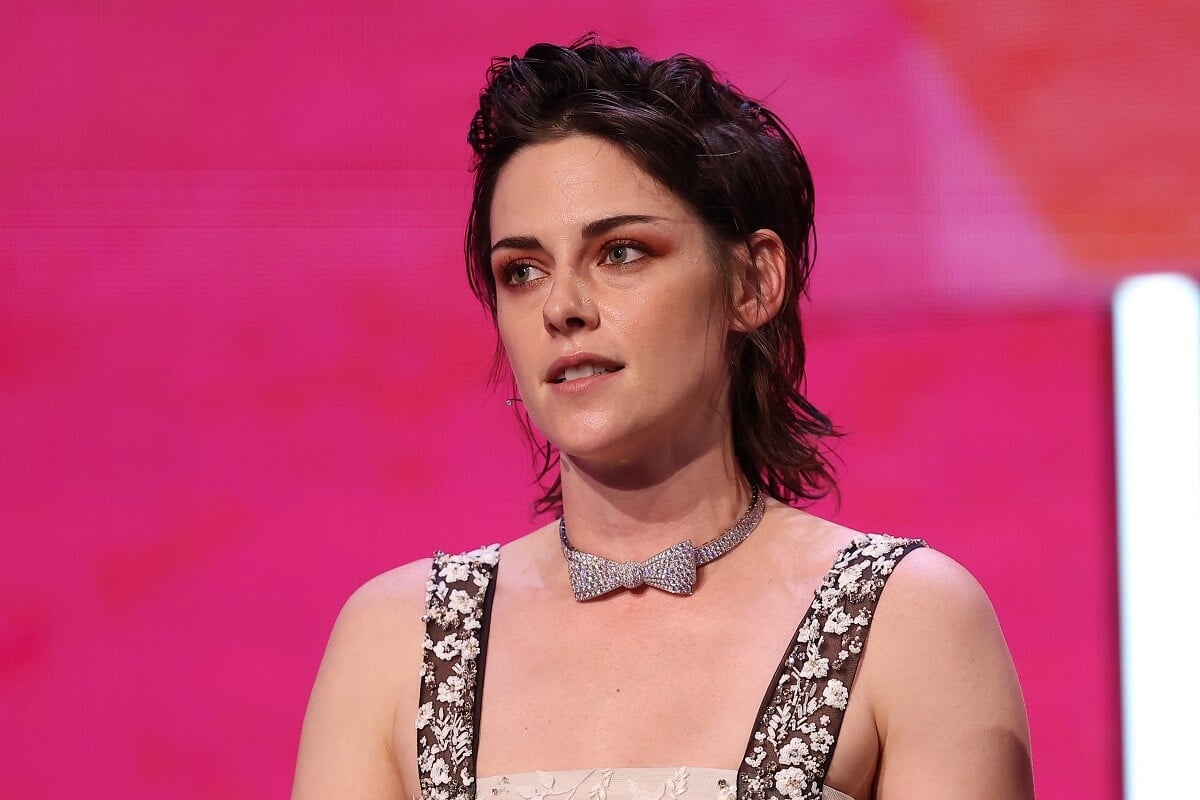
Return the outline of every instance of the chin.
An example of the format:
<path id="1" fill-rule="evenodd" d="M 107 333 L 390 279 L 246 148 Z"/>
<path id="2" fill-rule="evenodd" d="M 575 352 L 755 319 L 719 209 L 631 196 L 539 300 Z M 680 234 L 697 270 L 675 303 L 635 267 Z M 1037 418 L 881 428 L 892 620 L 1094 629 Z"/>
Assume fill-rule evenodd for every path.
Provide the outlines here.
<path id="1" fill-rule="evenodd" d="M 626 460 L 636 448 L 635 441 L 639 438 L 627 419 L 619 420 L 608 418 L 608 414 L 600 415 L 572 415 L 554 420 L 553 424 L 537 426 L 548 441 L 562 453 L 576 460 L 615 462 Z"/>
<path id="2" fill-rule="evenodd" d="M 589 437 L 573 436 L 564 437 L 561 444 L 556 445 L 565 458 L 590 470 L 596 470 L 601 473 L 617 470 L 631 475 L 640 468 L 653 465 L 662 457 L 664 450 L 660 443 L 650 442 L 647 437 L 625 428 L 620 434 L 615 433 L 605 436 L 598 435 Z"/>
<path id="3" fill-rule="evenodd" d="M 601 462 L 619 462 L 627 460 L 628 446 L 623 446 L 620 437 L 597 436 L 582 436 L 576 434 L 550 438 L 551 443 L 564 455 L 576 461 Z"/>

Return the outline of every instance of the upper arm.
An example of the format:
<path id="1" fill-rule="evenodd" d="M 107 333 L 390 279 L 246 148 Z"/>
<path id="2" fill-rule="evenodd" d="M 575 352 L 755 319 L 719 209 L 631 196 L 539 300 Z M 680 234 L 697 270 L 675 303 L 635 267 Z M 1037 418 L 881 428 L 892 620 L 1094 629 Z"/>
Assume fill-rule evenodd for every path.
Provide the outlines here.
<path id="1" fill-rule="evenodd" d="M 975 579 L 953 560 L 933 550 L 921 549 L 909 554 L 897 567 L 885 590 L 874 621 L 863 671 L 871 670 L 870 689 L 882 746 L 876 793 L 878 800 L 914 798 L 966 800 L 972 798 L 1027 800 L 1033 797 L 1028 725 L 1022 695 L 1013 664 L 990 601 Z"/>
<path id="2" fill-rule="evenodd" d="M 424 588 L 429 569 L 428 560 L 403 566 L 368 582 L 351 596 L 338 615 L 320 666 L 304 718 L 292 796 L 294 800 L 312 798 L 380 800 L 417 794 L 404 785 L 393 748 L 393 732 L 398 708 L 406 706 L 417 689 L 423 635 Z"/>

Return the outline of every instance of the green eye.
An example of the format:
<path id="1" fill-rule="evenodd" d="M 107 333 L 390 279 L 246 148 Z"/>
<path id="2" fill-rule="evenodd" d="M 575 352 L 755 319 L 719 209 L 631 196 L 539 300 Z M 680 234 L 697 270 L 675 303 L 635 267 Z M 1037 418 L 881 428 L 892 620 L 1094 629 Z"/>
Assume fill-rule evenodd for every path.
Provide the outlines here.
<path id="1" fill-rule="evenodd" d="M 506 282 L 511 285 L 521 285 L 529 282 L 545 274 L 543 271 L 531 264 L 519 262 L 512 265 L 507 271 L 506 278 Z"/>
<path id="2" fill-rule="evenodd" d="M 605 259 L 606 263 L 621 265 L 627 264 L 638 260 L 647 254 L 641 249 L 631 244 L 622 244 L 611 247 L 608 251 Z"/>

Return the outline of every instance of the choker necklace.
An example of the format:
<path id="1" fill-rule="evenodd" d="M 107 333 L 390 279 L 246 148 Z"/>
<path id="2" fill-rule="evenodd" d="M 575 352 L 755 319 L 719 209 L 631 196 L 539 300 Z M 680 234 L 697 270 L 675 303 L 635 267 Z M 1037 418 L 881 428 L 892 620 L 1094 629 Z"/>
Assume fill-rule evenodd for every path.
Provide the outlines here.
<path id="1" fill-rule="evenodd" d="M 574 549 L 567 539 L 565 518 L 560 518 L 559 533 L 575 598 L 579 601 L 586 601 L 620 588 L 632 589 L 646 584 L 674 594 L 689 595 L 693 593 L 697 568 L 720 557 L 745 540 L 761 521 L 766 507 L 765 494 L 754 484 L 749 508 L 731 529 L 698 548 L 690 540 L 679 543 L 643 561 L 618 562 Z"/>

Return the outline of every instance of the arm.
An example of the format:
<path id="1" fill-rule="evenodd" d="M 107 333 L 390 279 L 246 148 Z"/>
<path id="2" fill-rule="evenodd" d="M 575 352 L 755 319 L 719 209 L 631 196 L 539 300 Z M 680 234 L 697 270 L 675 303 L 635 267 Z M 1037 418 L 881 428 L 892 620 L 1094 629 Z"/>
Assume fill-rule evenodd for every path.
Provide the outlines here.
<path id="1" fill-rule="evenodd" d="M 409 564 L 373 579 L 354 593 L 345 604 L 335 624 L 311 694 L 302 729 L 292 796 L 293 800 L 378 800 L 414 797 L 419 791 L 405 785 L 395 749 L 411 743 L 415 759 L 415 729 L 411 739 L 404 736 L 415 717 L 424 630 L 421 620 L 429 560 Z M 398 743 L 394 733 L 401 731 Z"/>
<path id="2" fill-rule="evenodd" d="M 863 667 L 876 716 L 882 751 L 876 785 L 877 800 L 985 800 L 1033 800 L 1033 789 L 1028 722 L 1015 670 L 991 603 L 975 579 L 956 562 L 933 550 L 921 549 L 904 558 L 889 581 L 877 611 Z"/>

